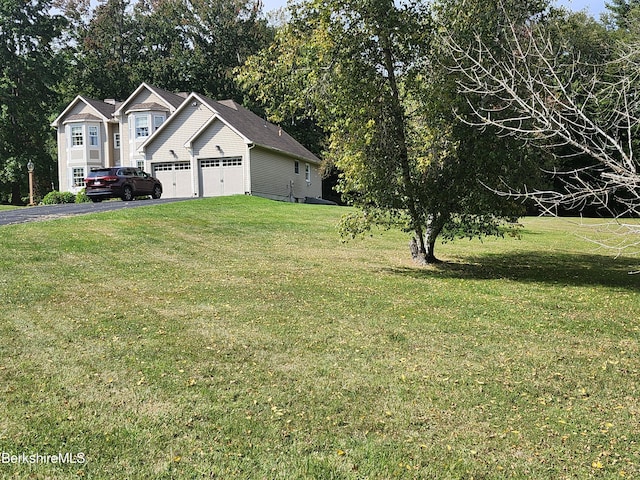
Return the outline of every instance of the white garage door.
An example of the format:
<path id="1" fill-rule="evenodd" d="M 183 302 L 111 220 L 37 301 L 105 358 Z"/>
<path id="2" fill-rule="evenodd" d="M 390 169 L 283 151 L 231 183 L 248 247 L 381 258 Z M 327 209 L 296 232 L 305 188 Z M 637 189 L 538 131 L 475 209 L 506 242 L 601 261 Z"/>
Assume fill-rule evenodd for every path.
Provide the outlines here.
<path id="1" fill-rule="evenodd" d="M 153 175 L 163 184 L 163 197 L 168 198 L 180 198 L 193 196 L 192 186 L 191 165 L 187 160 L 186 162 L 169 162 L 153 164 Z"/>
<path id="2" fill-rule="evenodd" d="M 244 194 L 242 157 L 235 157 L 231 158 L 218 158 L 200 159 L 199 166 L 200 191 L 203 196 L 218 196 L 240 194 Z"/>

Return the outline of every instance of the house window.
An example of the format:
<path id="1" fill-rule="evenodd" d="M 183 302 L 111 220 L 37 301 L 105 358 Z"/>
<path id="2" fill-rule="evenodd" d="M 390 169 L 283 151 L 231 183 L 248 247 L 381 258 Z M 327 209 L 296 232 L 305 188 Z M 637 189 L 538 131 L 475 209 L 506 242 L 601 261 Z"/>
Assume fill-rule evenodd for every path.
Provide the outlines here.
<path id="1" fill-rule="evenodd" d="M 136 138 L 149 137 L 149 124 L 147 116 L 135 116 L 135 134 Z"/>
<path id="2" fill-rule="evenodd" d="M 114 148 L 116 149 L 120 149 L 120 134 L 118 133 L 114 133 Z"/>
<path id="3" fill-rule="evenodd" d="M 299 174 L 299 163 L 300 162 L 296 161 L 294 163 L 294 170 L 295 174 Z"/>
<path id="4" fill-rule="evenodd" d="M 165 117 L 160 115 L 154 115 L 154 119 L 153 121 L 154 123 L 153 128 L 154 126 L 154 131 L 158 129 L 161 126 L 165 119 Z"/>
<path id="5" fill-rule="evenodd" d="M 242 164 L 242 158 L 240 157 L 236 157 L 234 158 L 226 158 L 222 159 L 222 167 L 241 166 Z"/>
<path id="6" fill-rule="evenodd" d="M 83 141 L 83 131 L 82 126 L 72 126 L 71 129 L 71 140 L 72 146 L 83 146 L 84 142 Z"/>
<path id="7" fill-rule="evenodd" d="M 144 160 L 137 160 L 136 164 L 137 166 L 140 170 L 144 170 Z"/>
<path id="8" fill-rule="evenodd" d="M 72 168 L 72 186 L 75 187 L 85 187 L 85 181 L 84 168 L 82 167 Z"/>
<path id="9" fill-rule="evenodd" d="M 311 181 L 311 169 L 309 164 L 305 164 L 305 179 L 307 183 L 310 183 Z"/>
<path id="10" fill-rule="evenodd" d="M 93 147 L 97 147 L 99 142 L 98 135 L 98 127 L 96 126 L 88 126 L 89 145 Z"/>

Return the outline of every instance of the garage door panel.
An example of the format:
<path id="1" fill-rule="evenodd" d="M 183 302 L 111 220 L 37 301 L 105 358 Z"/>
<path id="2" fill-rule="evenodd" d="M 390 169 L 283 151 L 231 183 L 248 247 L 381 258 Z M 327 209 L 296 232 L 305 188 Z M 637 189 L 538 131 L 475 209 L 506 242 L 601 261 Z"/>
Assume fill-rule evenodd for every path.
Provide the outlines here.
<path id="1" fill-rule="evenodd" d="M 232 158 L 219 158 L 201 159 L 199 162 L 199 168 L 200 190 L 202 196 L 218 196 L 238 194 L 244 193 L 244 176 L 241 156 Z"/>
<path id="2" fill-rule="evenodd" d="M 192 197 L 193 195 L 191 184 L 192 180 L 191 171 L 191 163 L 182 161 L 184 162 L 172 162 L 158 163 L 153 165 L 153 174 L 163 184 L 163 197 L 168 198 L 179 198 Z"/>

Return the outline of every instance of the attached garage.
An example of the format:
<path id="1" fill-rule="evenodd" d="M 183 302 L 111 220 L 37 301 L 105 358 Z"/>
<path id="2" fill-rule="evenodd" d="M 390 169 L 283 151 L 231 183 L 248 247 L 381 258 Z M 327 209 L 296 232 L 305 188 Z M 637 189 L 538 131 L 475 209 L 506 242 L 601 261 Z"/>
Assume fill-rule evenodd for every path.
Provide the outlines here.
<path id="1" fill-rule="evenodd" d="M 205 197 L 231 195 L 244 193 L 244 183 L 243 164 L 242 157 L 234 157 L 232 158 L 212 158 L 200 159 L 198 164 L 199 168 L 198 176 L 201 195 Z"/>
<path id="2" fill-rule="evenodd" d="M 216 101 L 192 92 L 184 102 L 148 139 L 139 149 L 145 159 L 145 167 L 163 183 L 165 197 L 211 197 L 248 194 L 286 201 L 304 201 L 305 197 L 313 198 L 320 197 L 322 192 L 320 170 L 311 166 L 320 166 L 320 160 L 290 136 L 281 128 L 268 122 L 231 100 Z"/>
<path id="3" fill-rule="evenodd" d="M 179 162 L 164 162 L 152 164 L 152 174 L 163 184 L 163 197 L 168 198 L 193 197 L 192 186 L 191 164 L 187 161 L 181 161 Z"/>

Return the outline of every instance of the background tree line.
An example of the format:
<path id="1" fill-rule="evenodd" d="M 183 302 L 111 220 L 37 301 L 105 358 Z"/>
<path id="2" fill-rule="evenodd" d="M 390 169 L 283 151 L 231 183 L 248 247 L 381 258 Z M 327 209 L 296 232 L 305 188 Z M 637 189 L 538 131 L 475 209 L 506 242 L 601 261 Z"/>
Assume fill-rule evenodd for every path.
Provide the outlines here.
<path id="1" fill-rule="evenodd" d="M 504 112 L 502 94 L 465 88 L 465 75 L 474 66 L 452 50 L 452 44 L 469 53 L 480 41 L 485 59 L 496 64 L 509 60 L 512 34 L 525 38 L 532 30 L 543 29 L 549 41 L 578 62 L 567 62 L 567 68 L 591 69 L 610 62 L 622 46 L 637 41 L 640 8 L 638 0 L 611 0 L 608 15 L 599 22 L 581 14 L 554 8 L 547 0 L 481 2 L 477 0 L 394 1 L 390 0 L 300 0 L 289 3 L 289 18 L 277 27 L 267 23 L 259 0 L 107 0 L 92 9 L 86 0 L 40 1 L 3 0 L 0 12 L 0 53 L 4 65 L 0 85 L 0 202 L 20 203 L 26 184 L 26 162 L 32 158 L 43 191 L 56 181 L 55 145 L 49 123 L 77 93 L 96 98 L 126 98 L 142 80 L 171 91 L 198 91 L 215 98 L 234 98 L 282 125 L 311 150 L 322 154 L 328 169 L 338 175 L 337 187 L 344 200 L 361 208 L 343 222 L 345 234 L 354 235 L 370 230 L 374 225 L 397 226 L 412 233 L 411 250 L 418 261 L 433 262 L 435 239 L 504 234 L 507 223 L 525 212 L 520 198 L 493 194 L 504 185 L 529 185 L 535 188 L 561 188 L 541 172 L 569 165 L 576 169 L 591 161 L 583 151 L 565 157 L 522 136 L 505 134 L 504 125 L 478 120 L 478 111 Z M 606 116 L 606 100 L 591 114 Z M 615 71 L 603 69 L 597 75 L 616 75 Z"/>

